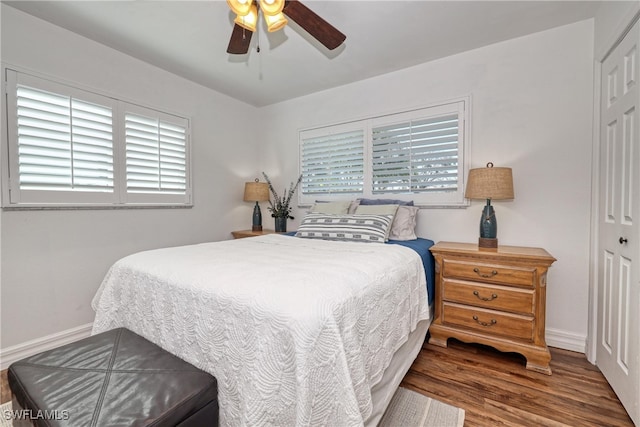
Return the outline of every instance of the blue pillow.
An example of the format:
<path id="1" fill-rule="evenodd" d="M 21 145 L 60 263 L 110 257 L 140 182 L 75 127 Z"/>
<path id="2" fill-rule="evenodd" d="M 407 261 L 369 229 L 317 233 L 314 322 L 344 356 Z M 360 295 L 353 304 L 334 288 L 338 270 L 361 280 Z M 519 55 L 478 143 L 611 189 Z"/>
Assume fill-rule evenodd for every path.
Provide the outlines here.
<path id="1" fill-rule="evenodd" d="M 361 205 L 383 205 L 392 204 L 404 206 L 414 206 L 414 200 L 408 201 L 399 200 L 391 199 L 358 199 Z"/>

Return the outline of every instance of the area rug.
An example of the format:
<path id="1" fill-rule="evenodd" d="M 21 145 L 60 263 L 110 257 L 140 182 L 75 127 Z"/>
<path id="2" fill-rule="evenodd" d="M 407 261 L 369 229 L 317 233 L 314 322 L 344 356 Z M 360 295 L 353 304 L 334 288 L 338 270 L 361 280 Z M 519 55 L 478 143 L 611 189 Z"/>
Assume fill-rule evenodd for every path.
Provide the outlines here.
<path id="1" fill-rule="evenodd" d="M 11 402 L 7 402 L 7 403 L 0 405 L 0 427 L 12 427 L 11 416 Z"/>
<path id="2" fill-rule="evenodd" d="M 394 395 L 378 427 L 463 427 L 465 415 L 465 410 L 446 404 L 413 391 L 400 387 Z"/>
<path id="3" fill-rule="evenodd" d="M 394 395 L 378 427 L 462 427 L 464 423 L 465 410 L 443 403 L 407 389 L 400 387 Z M 0 427 L 12 427 L 11 416 L 11 401 L 0 405 Z"/>

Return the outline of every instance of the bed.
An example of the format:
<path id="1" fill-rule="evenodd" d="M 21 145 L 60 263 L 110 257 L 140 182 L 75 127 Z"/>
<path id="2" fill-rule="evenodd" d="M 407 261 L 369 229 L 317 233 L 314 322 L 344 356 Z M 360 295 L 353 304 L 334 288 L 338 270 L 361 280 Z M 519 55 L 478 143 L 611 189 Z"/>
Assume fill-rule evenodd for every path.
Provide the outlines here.
<path id="1" fill-rule="evenodd" d="M 221 425 L 376 425 L 400 382 L 421 348 L 431 319 L 429 300 L 433 298 L 433 266 L 428 247 L 434 243 L 428 239 L 384 244 L 314 240 L 273 234 L 259 237 L 145 251 L 121 259 L 111 267 L 91 303 L 96 315 L 93 327 L 93 334 L 119 327 L 126 327 L 194 365 L 214 375 L 218 381 Z M 430 296 L 427 291 L 427 276 L 429 280 Z"/>

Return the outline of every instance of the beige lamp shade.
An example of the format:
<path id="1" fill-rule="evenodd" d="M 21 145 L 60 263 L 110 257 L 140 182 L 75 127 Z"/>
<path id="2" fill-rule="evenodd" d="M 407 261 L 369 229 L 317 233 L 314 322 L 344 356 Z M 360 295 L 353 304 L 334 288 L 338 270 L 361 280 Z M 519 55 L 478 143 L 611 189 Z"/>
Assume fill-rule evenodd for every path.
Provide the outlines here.
<path id="1" fill-rule="evenodd" d="M 249 182 L 245 183 L 244 196 L 244 201 L 251 202 L 258 202 L 265 201 L 269 200 L 269 185 L 266 183 L 260 182 L 256 179 L 257 180 L 253 182 Z"/>
<path id="2" fill-rule="evenodd" d="M 497 200 L 514 199 L 514 194 L 512 172 L 512 168 L 500 167 L 493 167 L 493 163 L 488 163 L 486 168 L 482 168 L 472 169 L 469 171 L 468 180 L 465 193 L 465 197 L 469 199 L 486 199 Z"/>

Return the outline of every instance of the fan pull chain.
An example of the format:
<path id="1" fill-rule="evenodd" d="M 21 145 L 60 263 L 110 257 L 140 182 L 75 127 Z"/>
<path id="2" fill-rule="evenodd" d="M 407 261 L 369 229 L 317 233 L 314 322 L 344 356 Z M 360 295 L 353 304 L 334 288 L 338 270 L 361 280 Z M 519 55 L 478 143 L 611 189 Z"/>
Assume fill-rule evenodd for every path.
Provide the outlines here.
<path id="1" fill-rule="evenodd" d="M 259 53 L 260 53 L 260 33 L 258 24 L 256 25 L 257 43 L 256 52 Z"/>

